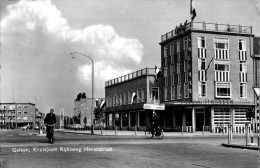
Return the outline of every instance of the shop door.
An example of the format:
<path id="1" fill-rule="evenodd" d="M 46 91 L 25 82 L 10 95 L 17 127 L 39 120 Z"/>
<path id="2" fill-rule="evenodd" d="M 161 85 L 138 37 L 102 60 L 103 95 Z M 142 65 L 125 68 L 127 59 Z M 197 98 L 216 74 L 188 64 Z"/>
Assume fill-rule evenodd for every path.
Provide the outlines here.
<path id="1" fill-rule="evenodd" d="M 197 109 L 196 112 L 196 131 L 203 131 L 203 126 L 205 122 L 204 118 L 205 120 L 205 114 L 204 109 Z"/>

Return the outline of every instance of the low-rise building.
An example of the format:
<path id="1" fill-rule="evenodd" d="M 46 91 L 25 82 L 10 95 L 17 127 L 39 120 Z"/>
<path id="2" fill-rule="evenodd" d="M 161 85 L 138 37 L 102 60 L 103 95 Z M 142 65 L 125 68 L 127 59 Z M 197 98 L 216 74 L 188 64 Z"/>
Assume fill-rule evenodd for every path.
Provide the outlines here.
<path id="1" fill-rule="evenodd" d="M 36 110 L 35 108 L 35 104 L 31 103 L 0 103 L 0 127 L 1 129 L 5 129 L 21 127 L 26 125 L 30 125 L 32 129 L 33 128 L 35 127 L 35 123 L 36 119 L 35 114 Z"/>
<path id="2" fill-rule="evenodd" d="M 104 110 L 106 117 L 106 125 L 108 129 L 115 129 L 115 125 L 120 130 L 131 130 L 135 129 L 135 125 L 139 130 L 144 130 L 145 126 L 150 126 L 150 118 L 152 114 L 152 110 L 144 109 L 144 104 L 160 104 L 160 99 L 161 91 L 159 85 L 161 82 L 159 78 L 157 81 L 156 77 L 155 68 L 145 68 L 105 82 L 105 95 L 106 107 Z M 136 95 L 136 99 L 131 99 L 134 97 L 132 96 Z M 157 111 L 160 116 L 161 112 Z"/>

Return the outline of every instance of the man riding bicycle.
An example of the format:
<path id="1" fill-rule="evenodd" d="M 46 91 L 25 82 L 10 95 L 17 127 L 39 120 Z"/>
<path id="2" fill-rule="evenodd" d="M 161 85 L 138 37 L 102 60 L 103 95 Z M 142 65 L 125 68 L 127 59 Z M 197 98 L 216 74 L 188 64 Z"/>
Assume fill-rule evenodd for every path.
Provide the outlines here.
<path id="1" fill-rule="evenodd" d="M 154 110 L 153 113 L 153 114 L 151 122 L 151 128 L 152 138 L 156 132 L 157 134 L 157 130 L 159 125 L 159 117 L 155 112 Z"/>
<path id="2" fill-rule="evenodd" d="M 50 134 L 50 132 L 52 128 L 54 125 L 55 123 L 56 125 L 56 117 L 54 113 L 53 114 L 54 110 L 52 109 L 50 109 L 50 113 L 47 114 L 44 120 L 44 125 L 45 123 L 47 130 L 46 128 L 46 132 L 47 136 L 45 137 L 49 138 Z"/>

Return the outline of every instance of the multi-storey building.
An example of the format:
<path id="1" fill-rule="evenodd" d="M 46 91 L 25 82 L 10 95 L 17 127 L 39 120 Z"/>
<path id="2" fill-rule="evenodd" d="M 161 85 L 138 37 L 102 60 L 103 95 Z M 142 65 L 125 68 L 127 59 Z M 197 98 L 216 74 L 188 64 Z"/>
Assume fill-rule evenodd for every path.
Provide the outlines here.
<path id="1" fill-rule="evenodd" d="M 35 126 L 35 119 L 36 121 L 35 112 L 35 104 L 31 103 L 0 103 L 0 127 L 1 129 L 5 129 L 21 127 L 25 125 L 29 125 L 33 127 Z"/>
<path id="2" fill-rule="evenodd" d="M 106 125 L 108 129 L 114 129 L 117 125 L 117 129 L 124 130 L 134 130 L 136 125 L 139 130 L 143 130 L 145 126 L 150 126 L 150 118 L 152 114 L 152 110 L 144 109 L 144 104 L 156 104 L 160 103 L 160 89 L 159 85 L 161 79 L 156 80 L 154 68 L 145 68 L 134 72 L 105 82 L 105 100 L 107 104 L 105 109 L 106 119 Z M 132 99 L 133 95 L 137 95 L 135 99 Z"/>
<path id="3" fill-rule="evenodd" d="M 232 125 L 235 132 L 242 132 L 247 122 L 246 113 L 251 112 L 254 108 L 254 93 L 252 87 L 254 86 L 253 53 L 253 40 L 252 27 L 247 26 L 235 25 L 212 24 L 203 22 L 193 22 L 187 23 L 187 21 L 179 26 L 174 30 L 169 32 L 161 36 L 161 64 L 164 75 L 163 80 L 163 98 L 162 102 L 167 106 L 163 117 L 169 121 L 164 123 L 164 127 L 179 129 L 182 127 L 186 130 L 192 132 L 204 129 L 210 131 L 217 131 L 222 126 L 226 132 L 228 125 Z"/>

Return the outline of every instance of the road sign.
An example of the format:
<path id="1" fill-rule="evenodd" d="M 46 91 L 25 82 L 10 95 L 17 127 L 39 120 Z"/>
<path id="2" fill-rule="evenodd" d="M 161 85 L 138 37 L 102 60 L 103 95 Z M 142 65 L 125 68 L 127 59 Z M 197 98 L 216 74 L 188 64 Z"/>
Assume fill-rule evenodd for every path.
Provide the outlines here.
<path id="1" fill-rule="evenodd" d="M 157 110 L 165 110 L 165 105 L 149 104 L 144 104 L 143 109 Z"/>

